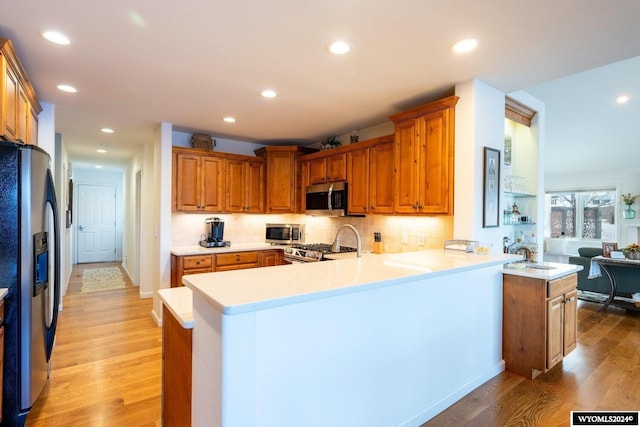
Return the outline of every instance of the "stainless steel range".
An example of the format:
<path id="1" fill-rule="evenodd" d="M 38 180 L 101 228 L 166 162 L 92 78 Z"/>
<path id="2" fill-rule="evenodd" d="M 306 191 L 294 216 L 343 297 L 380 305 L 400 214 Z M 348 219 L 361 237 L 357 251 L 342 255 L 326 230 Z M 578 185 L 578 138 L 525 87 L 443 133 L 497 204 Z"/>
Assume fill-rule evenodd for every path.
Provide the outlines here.
<path id="1" fill-rule="evenodd" d="M 341 246 L 340 245 L 339 250 L 335 251 L 332 248 L 333 244 L 321 243 L 314 244 L 295 244 L 284 248 L 284 260 L 293 263 L 319 262 L 326 259 L 325 254 L 352 252 L 356 251 L 356 248 Z"/>

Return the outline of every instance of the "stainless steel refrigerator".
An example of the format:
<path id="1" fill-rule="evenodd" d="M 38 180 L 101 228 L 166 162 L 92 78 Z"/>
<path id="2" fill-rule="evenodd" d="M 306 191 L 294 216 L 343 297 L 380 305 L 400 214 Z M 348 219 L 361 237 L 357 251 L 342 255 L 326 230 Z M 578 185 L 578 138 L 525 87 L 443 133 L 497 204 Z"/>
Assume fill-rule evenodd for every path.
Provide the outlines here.
<path id="1" fill-rule="evenodd" d="M 3 415 L 2 426 L 23 426 L 28 413 L 41 393 L 48 379 L 50 361 L 55 335 L 60 297 L 60 264 L 59 219 L 49 156 L 45 151 L 35 146 L 0 141 L 0 288 L 7 288 L 8 293 L 4 301 L 5 311 L 4 325 L 5 335 L 3 378 Z"/>

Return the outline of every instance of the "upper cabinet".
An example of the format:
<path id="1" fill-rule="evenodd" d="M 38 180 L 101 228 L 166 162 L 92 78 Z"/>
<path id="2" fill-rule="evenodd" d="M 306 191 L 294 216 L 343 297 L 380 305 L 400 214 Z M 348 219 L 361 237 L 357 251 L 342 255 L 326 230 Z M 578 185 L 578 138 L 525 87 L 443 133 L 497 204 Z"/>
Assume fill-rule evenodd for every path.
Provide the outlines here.
<path id="1" fill-rule="evenodd" d="M 432 214 L 449 215 L 453 213 L 453 180 L 455 115 L 453 111 L 459 97 L 451 96 L 429 104 L 391 116 L 390 118 L 395 124 L 395 176 L 394 185 L 395 197 L 394 212 L 401 214 Z"/>
<path id="2" fill-rule="evenodd" d="M 265 187 L 264 182 L 264 160 L 260 158 L 252 159 L 248 159 L 243 156 L 229 156 L 226 161 L 226 212 L 253 213 L 260 213 L 264 212 Z"/>
<path id="3" fill-rule="evenodd" d="M 37 144 L 37 116 L 43 110 L 33 88 L 19 60 L 11 43 L 8 39 L 0 39 L 0 139 L 12 141 L 20 141 L 30 144 Z"/>
<path id="4" fill-rule="evenodd" d="M 302 198 L 303 192 L 300 160 L 300 156 L 317 150 L 294 146 L 268 146 L 255 151 L 255 154 L 266 159 L 266 213 L 298 213 L 302 211 Z"/>
<path id="5" fill-rule="evenodd" d="M 319 184 L 323 183 L 347 180 L 347 153 L 344 152 L 319 158 L 308 161 L 309 184 Z"/>
<path id="6" fill-rule="evenodd" d="M 224 164 L 225 160 L 223 156 L 217 154 L 204 152 L 202 150 L 174 149 L 173 167 L 174 177 L 174 209 L 178 211 L 211 213 L 224 211 Z"/>

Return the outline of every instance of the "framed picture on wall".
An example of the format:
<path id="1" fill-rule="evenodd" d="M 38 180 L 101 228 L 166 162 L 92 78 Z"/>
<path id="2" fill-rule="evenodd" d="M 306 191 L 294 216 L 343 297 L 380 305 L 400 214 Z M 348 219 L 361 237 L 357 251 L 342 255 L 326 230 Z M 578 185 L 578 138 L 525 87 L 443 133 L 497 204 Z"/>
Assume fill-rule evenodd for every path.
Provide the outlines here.
<path id="1" fill-rule="evenodd" d="M 484 189 L 483 212 L 483 228 L 499 227 L 499 194 L 500 172 L 500 151 L 488 147 L 484 147 L 484 175 L 483 179 Z"/>

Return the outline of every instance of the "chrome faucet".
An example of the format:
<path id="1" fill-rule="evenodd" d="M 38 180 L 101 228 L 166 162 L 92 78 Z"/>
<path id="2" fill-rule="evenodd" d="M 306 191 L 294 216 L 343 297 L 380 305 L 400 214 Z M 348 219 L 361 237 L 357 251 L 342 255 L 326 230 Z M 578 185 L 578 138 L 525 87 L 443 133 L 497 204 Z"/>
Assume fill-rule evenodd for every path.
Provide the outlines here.
<path id="1" fill-rule="evenodd" d="M 361 238 L 358 231 L 355 227 L 349 224 L 344 224 L 338 228 L 333 245 L 332 246 L 332 251 L 336 252 L 340 252 L 340 236 L 342 231 L 346 228 L 352 230 L 352 231 L 356 237 L 357 243 L 357 257 L 361 257 L 362 245 Z"/>

